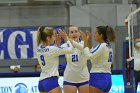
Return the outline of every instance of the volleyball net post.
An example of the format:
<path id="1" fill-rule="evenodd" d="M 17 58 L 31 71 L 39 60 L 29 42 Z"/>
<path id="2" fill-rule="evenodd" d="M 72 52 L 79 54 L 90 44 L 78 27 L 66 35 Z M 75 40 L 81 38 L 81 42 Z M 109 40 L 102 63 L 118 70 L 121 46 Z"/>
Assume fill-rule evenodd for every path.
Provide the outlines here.
<path id="1" fill-rule="evenodd" d="M 123 56 L 122 69 L 124 81 L 124 93 L 136 93 L 135 89 L 135 85 L 134 70 L 134 17 L 140 10 L 140 6 L 139 8 L 129 14 L 127 18 L 125 20 L 125 24 L 127 27 L 128 33 L 128 37 L 127 35 L 126 40 L 127 41 L 123 42 Z"/>

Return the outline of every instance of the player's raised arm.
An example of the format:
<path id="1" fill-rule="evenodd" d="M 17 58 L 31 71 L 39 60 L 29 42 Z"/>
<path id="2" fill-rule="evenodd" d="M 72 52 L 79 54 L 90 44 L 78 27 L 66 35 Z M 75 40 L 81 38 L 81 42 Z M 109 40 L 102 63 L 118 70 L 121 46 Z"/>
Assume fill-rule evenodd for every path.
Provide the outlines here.
<path id="1" fill-rule="evenodd" d="M 71 43 L 69 42 L 71 41 L 67 41 L 66 43 L 66 47 L 60 46 L 59 47 L 55 46 L 52 47 L 50 55 L 57 56 L 66 54 L 70 54 L 74 52 L 72 51 L 73 47 Z"/>
<path id="2" fill-rule="evenodd" d="M 103 52 L 105 48 L 106 44 L 98 44 L 94 49 L 90 50 L 88 47 L 84 48 L 84 52 L 85 56 L 89 59 L 93 59 L 101 55 Z"/>

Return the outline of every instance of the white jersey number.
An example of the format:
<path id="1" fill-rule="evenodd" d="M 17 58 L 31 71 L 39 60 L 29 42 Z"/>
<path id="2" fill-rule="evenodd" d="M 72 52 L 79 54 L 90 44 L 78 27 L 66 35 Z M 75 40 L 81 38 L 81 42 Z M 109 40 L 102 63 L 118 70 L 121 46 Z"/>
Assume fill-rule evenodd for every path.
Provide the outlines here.
<path id="1" fill-rule="evenodd" d="M 78 55 L 72 55 L 72 62 L 78 62 Z"/>
<path id="2" fill-rule="evenodd" d="M 42 60 L 42 65 L 45 66 L 45 62 L 44 57 L 42 54 L 40 57 L 41 62 Z"/>

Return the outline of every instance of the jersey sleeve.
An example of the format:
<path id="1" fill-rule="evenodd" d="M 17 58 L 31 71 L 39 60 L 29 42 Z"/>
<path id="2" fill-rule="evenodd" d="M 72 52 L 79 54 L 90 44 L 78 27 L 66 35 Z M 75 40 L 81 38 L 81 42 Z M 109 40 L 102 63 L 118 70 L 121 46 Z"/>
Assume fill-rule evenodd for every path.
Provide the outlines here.
<path id="1" fill-rule="evenodd" d="M 90 49 L 88 47 L 84 48 L 84 52 L 85 56 L 89 59 L 93 59 L 97 57 L 103 53 L 104 49 L 104 44 L 100 44 L 98 45 L 94 48 L 94 49 L 90 51 Z"/>
<path id="2" fill-rule="evenodd" d="M 77 43 L 77 42 L 73 40 L 72 43 L 73 47 L 74 47 L 82 51 L 83 51 L 84 47 L 84 42 L 82 40 L 81 43 Z"/>
<path id="3" fill-rule="evenodd" d="M 65 48 L 63 47 L 68 47 L 67 44 L 68 43 L 65 43 L 60 46 L 60 47 Z"/>
<path id="4" fill-rule="evenodd" d="M 67 45 L 64 45 L 68 47 L 60 46 L 61 47 L 54 46 L 53 49 L 51 49 L 50 55 L 57 56 L 66 54 L 70 54 L 74 52 L 72 51 L 73 47 L 71 43 L 69 42 L 71 41 L 67 41 L 67 43 L 64 43 Z"/>

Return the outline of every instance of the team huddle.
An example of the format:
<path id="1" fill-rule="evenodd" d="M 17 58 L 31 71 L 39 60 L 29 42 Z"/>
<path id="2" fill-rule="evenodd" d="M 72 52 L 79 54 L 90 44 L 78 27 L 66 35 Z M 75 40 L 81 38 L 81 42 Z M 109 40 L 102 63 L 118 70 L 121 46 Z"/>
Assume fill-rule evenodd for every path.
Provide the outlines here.
<path id="1" fill-rule="evenodd" d="M 113 55 L 113 50 L 111 44 L 111 42 L 115 42 L 115 33 L 111 27 L 109 26 L 100 26 L 96 27 L 96 31 L 94 35 L 94 40 L 99 43 L 98 44 L 95 48 L 93 48 L 90 41 L 92 36 L 90 32 L 86 33 L 81 31 L 78 27 L 74 26 L 70 26 L 67 33 L 61 29 L 60 28 L 57 34 L 53 28 L 49 27 L 41 27 L 38 29 L 37 40 L 37 46 L 38 44 L 37 53 L 37 58 L 42 70 L 40 76 L 40 78 L 38 86 L 40 93 L 62 93 L 60 86 L 59 88 L 58 80 L 59 72 L 58 74 L 59 56 L 61 55 L 65 55 L 67 63 L 66 68 L 64 72 L 64 81 L 63 83 L 64 93 L 77 93 L 78 90 L 78 93 L 108 93 L 110 89 L 112 84 L 111 77 L 111 67 Z M 91 68 L 89 73 L 87 65 L 87 60 L 91 60 Z M 65 43 L 61 45 L 61 38 L 63 38 L 65 42 Z"/>

